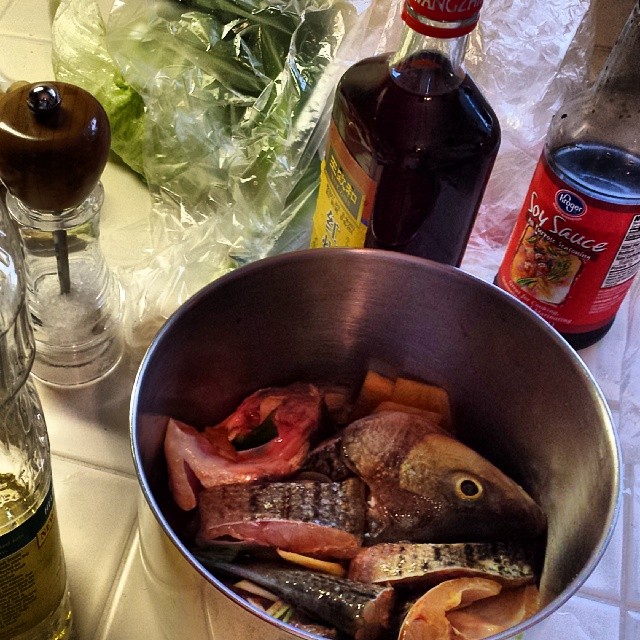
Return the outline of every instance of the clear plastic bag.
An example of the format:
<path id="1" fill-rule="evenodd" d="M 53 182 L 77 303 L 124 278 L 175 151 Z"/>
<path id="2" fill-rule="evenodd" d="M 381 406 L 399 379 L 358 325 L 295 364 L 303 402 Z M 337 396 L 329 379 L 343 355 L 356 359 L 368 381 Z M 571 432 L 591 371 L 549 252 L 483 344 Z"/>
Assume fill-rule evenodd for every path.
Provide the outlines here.
<path id="1" fill-rule="evenodd" d="M 316 192 L 319 160 L 333 90 L 343 70 L 363 55 L 374 54 L 401 6 L 384 2 L 315 0 L 240 0 L 163 0 L 116 0 L 106 25 L 100 22 L 99 10 L 83 0 L 62 0 L 53 24 L 54 68 L 58 79 L 77 83 L 96 95 L 112 118 L 113 150 L 146 179 L 152 199 L 150 247 L 141 248 L 139 265 L 119 272 L 127 291 L 125 326 L 127 342 L 137 354 L 143 351 L 160 325 L 176 307 L 203 285 L 234 268 L 272 253 L 304 247 Z"/>
<path id="2" fill-rule="evenodd" d="M 473 33 L 467 67 L 495 110 L 502 127 L 501 146 L 465 256 L 463 267 L 488 280 L 493 279 L 543 146 L 550 120 L 568 92 L 581 85 L 587 77 L 589 57 L 592 47 L 593 25 L 588 3 L 583 0 L 536 2 L 510 1 L 486 2 L 482 9 L 480 28 Z"/>

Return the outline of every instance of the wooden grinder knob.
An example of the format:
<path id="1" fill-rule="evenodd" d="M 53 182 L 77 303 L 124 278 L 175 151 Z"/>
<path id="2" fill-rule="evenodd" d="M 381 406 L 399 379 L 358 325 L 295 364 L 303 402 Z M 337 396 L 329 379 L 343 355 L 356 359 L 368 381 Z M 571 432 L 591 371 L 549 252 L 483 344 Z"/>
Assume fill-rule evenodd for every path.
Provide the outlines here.
<path id="1" fill-rule="evenodd" d="M 0 98 L 0 178 L 10 192 L 29 208 L 42 211 L 62 211 L 79 205 L 88 197 L 98 182 L 106 164 L 110 147 L 111 135 L 108 117 L 99 102 L 88 92 L 76 86 L 61 81 L 21 85 Z"/>

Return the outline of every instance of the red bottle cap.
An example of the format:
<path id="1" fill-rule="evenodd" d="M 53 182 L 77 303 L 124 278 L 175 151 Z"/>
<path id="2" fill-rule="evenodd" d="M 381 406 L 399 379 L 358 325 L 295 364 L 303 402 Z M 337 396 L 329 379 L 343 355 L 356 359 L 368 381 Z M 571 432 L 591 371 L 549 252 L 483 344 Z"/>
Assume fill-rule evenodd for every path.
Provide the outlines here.
<path id="1" fill-rule="evenodd" d="M 403 9 L 402 18 L 408 26 L 420 34 L 440 38 L 456 38 L 470 33 L 476 27 L 483 0 L 406 0 Z"/>

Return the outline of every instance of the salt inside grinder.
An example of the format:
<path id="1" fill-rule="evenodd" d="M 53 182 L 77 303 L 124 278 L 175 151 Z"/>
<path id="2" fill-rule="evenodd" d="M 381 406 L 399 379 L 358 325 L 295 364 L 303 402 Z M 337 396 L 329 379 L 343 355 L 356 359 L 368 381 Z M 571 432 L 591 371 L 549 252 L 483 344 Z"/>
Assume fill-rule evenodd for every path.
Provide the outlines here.
<path id="1" fill-rule="evenodd" d="M 61 81 L 20 86 L 0 98 L 0 178 L 7 189 L 6 205 L 19 231 L 26 266 L 28 303 L 36 342 L 36 356 L 33 368 L 34 375 L 44 381 L 55 385 L 77 385 L 97 380 L 113 369 L 121 357 L 122 349 L 119 327 L 121 304 L 121 288 L 106 264 L 99 243 L 99 217 L 104 198 L 104 191 L 100 179 L 108 157 L 111 136 L 109 122 L 103 108 L 91 94 L 76 86 Z"/>

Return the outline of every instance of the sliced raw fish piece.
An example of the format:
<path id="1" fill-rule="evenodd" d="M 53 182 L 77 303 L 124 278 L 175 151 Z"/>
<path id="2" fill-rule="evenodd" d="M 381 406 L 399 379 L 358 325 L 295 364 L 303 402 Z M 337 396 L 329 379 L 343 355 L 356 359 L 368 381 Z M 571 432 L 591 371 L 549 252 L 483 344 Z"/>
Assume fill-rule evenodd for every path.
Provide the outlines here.
<path id="1" fill-rule="evenodd" d="M 466 607 L 449 612 L 448 618 L 452 626 L 459 635 L 461 640 L 479 640 L 513 627 L 534 615 L 540 608 L 539 592 L 535 585 L 528 585 L 519 588 L 511 589 L 504 588 L 497 596 L 477 601 Z"/>
<path id="2" fill-rule="evenodd" d="M 538 590 L 535 585 L 528 585 L 511 589 L 504 589 L 500 583 L 484 578 L 460 578 L 443 582 L 429 590 L 414 603 L 405 617 L 401 626 L 398 640 L 480 640 L 515 626 L 535 613 L 539 606 Z"/>
<path id="3" fill-rule="evenodd" d="M 349 634 L 356 640 L 376 640 L 382 636 L 391 624 L 391 616 L 395 601 L 393 588 L 366 584 L 334 576 L 303 570 L 285 568 L 271 563 L 257 563 L 248 565 L 237 563 L 217 563 L 210 568 L 237 577 L 247 579 L 272 592 L 307 615 L 335 627 L 344 633 Z"/>
<path id="4" fill-rule="evenodd" d="M 300 426 L 318 422 L 322 398 L 322 394 L 316 385 L 303 383 L 295 383 L 286 387 L 270 387 L 258 390 L 243 400 L 235 411 L 214 428 L 224 428 L 229 435 L 230 440 L 252 430 L 265 421 L 268 417 L 272 417 L 278 427 L 289 427 L 300 428 Z"/>
<path id="5" fill-rule="evenodd" d="M 367 514 L 366 544 L 397 541 L 424 542 L 455 542 L 509 540 L 536 537 L 546 529 L 546 519 L 541 509 L 520 486 L 479 454 L 456 439 L 441 432 L 431 421 L 420 416 L 397 412 L 388 412 L 368 416 L 348 425 L 343 432 L 343 451 L 348 463 L 367 484 L 370 492 Z"/>
<path id="6" fill-rule="evenodd" d="M 256 484 L 224 485 L 202 491 L 199 500 L 200 528 L 197 542 L 202 545 L 210 544 L 218 539 L 236 539 L 248 543 L 274 547 L 301 554 L 341 559 L 354 557 L 361 545 L 365 517 L 365 486 L 358 478 L 351 478 L 342 483 L 314 482 L 295 482 Z"/>
<path id="7" fill-rule="evenodd" d="M 432 586 L 445 580 L 463 577 L 487 577 L 512 587 L 532 583 L 535 579 L 531 548 L 520 545 L 500 542 L 492 543 L 384 543 L 360 549 L 357 555 L 350 563 L 348 578 L 365 582 L 389 584 L 393 586 L 408 585 L 414 588 Z"/>
<path id="8" fill-rule="evenodd" d="M 178 506 L 185 510 L 194 509 L 197 503 L 197 494 L 201 487 L 207 488 L 219 485 L 258 481 L 264 479 L 280 479 L 298 470 L 306 458 L 310 444 L 310 436 L 319 426 L 321 414 L 321 395 L 313 385 L 296 384 L 285 388 L 267 389 L 257 392 L 245 400 L 235 412 L 219 425 L 199 431 L 193 427 L 173 418 L 169 419 L 165 436 L 164 447 L 168 468 L 170 489 Z M 263 423 L 268 417 L 277 428 L 277 436 L 268 442 L 254 448 L 237 451 L 232 444 L 232 440 L 242 437 Z"/>

